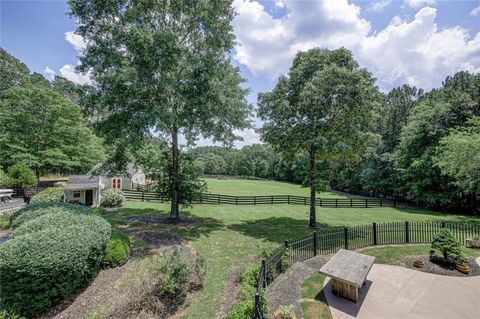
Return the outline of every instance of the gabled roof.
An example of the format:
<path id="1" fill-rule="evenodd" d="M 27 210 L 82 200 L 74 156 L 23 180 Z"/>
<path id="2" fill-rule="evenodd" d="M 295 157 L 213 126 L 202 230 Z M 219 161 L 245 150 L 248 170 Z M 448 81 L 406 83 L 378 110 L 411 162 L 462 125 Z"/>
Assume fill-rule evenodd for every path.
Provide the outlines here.
<path id="1" fill-rule="evenodd" d="M 65 191 L 66 190 L 80 190 L 91 189 L 95 189 L 99 188 L 99 184 L 97 183 L 69 183 L 64 186 Z"/>
<path id="2" fill-rule="evenodd" d="M 82 175 L 71 175 L 68 180 L 68 184 L 79 184 L 83 183 L 83 184 L 87 183 L 92 184 L 98 184 L 100 180 L 100 177 L 98 176 Z"/>
<path id="3" fill-rule="evenodd" d="M 133 163 L 128 163 L 126 169 L 126 171 L 121 175 L 126 175 L 131 176 L 135 175 L 137 172 L 141 172 L 142 170 L 140 166 L 135 166 L 135 164 Z M 93 174 L 102 164 L 100 163 L 96 165 L 86 174 L 90 175 L 94 175 Z M 118 176 L 119 175 L 115 175 L 109 174 L 105 176 L 109 176 L 108 177 Z"/>

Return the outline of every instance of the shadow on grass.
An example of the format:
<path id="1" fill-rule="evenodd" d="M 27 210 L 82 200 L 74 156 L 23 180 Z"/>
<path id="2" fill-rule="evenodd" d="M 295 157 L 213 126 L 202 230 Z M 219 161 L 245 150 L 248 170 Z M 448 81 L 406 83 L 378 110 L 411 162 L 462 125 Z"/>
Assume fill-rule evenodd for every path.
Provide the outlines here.
<path id="1" fill-rule="evenodd" d="M 248 220 L 238 224 L 234 224 L 227 227 L 230 229 L 242 233 L 248 236 L 276 243 L 282 243 L 286 240 L 296 239 L 306 235 L 311 234 L 311 231 L 306 230 L 305 227 L 308 223 L 308 221 L 286 217 L 271 217 L 266 219 Z M 334 229 L 338 229 L 338 227 L 333 227 L 329 225 L 317 223 L 320 232 Z"/>
<path id="2" fill-rule="evenodd" d="M 172 224 L 145 222 L 131 219 L 140 216 L 155 216 L 168 217 L 169 213 L 167 210 L 159 208 L 119 208 L 119 209 L 108 211 L 102 216 L 105 218 L 113 225 L 121 229 L 134 228 L 139 228 L 162 231 L 167 231 L 175 235 L 177 235 L 188 241 L 197 239 L 202 236 L 209 236 L 209 234 L 217 230 L 225 229 L 224 223 L 220 220 L 214 218 L 197 216 L 188 211 L 182 211 L 180 216 L 195 220 L 193 223 L 186 223 Z"/>

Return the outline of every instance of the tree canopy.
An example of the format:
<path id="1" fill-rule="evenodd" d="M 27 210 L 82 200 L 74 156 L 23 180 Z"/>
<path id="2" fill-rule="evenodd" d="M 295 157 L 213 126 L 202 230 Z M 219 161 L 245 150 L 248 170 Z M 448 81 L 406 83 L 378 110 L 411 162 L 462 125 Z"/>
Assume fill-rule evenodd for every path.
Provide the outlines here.
<path id="1" fill-rule="evenodd" d="M 240 129 L 249 126 L 248 118 L 251 108 L 244 99 L 248 91 L 240 86 L 243 82 L 238 69 L 233 67 L 230 61 L 230 51 L 234 45 L 234 37 L 231 22 L 234 12 L 230 1 L 223 0 L 209 1 L 158 1 L 142 2 L 70 0 L 71 13 L 78 21 L 77 33 L 83 37 L 87 44 L 81 59 L 80 71 L 91 73 L 94 84 L 87 93 L 87 104 L 99 114 L 95 123 L 98 130 L 110 145 L 119 145 L 115 161 L 126 164 L 126 158 L 122 155 L 125 148 L 138 149 L 153 132 L 165 137 L 171 146 L 171 217 L 179 217 L 178 205 L 181 201 L 179 134 L 183 135 L 190 145 L 202 136 L 229 143 L 235 139 L 234 129 Z"/>
<path id="2" fill-rule="evenodd" d="M 319 181 L 316 175 L 316 162 L 318 158 L 328 159 L 335 153 L 347 150 L 351 151 L 362 135 L 362 128 L 376 94 L 373 77 L 354 60 L 350 51 L 342 48 L 337 50 L 317 49 L 312 49 L 306 52 L 299 52 L 295 58 L 287 76 L 281 77 L 277 84 L 271 92 L 259 94 L 259 115 L 265 121 L 261 130 L 262 138 L 284 152 L 293 154 L 297 151 L 304 151 L 309 153 L 309 174 L 308 179 L 311 192 L 310 221 L 309 226 L 316 227 L 315 195 L 317 190 L 321 190 Z"/>
<path id="3" fill-rule="evenodd" d="M 38 177 L 43 173 L 60 172 L 58 173 L 85 172 L 103 159 L 103 148 L 100 141 L 83 122 L 79 106 L 64 98 L 50 89 L 28 85 L 13 87 L 3 92 L 0 104 L 0 155 L 0 165 L 8 167 L 20 162 L 24 163 L 29 167 L 34 168 Z"/>

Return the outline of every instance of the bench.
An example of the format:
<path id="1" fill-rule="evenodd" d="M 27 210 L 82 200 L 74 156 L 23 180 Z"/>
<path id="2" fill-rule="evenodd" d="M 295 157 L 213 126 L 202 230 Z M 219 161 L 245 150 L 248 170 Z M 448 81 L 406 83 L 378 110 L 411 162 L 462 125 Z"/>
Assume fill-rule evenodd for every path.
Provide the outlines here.
<path id="1" fill-rule="evenodd" d="M 320 273 L 332 278 L 332 293 L 358 303 L 358 291 L 365 283 L 366 278 L 374 262 L 375 257 L 370 256 L 347 250 L 341 249 L 319 270 Z"/>

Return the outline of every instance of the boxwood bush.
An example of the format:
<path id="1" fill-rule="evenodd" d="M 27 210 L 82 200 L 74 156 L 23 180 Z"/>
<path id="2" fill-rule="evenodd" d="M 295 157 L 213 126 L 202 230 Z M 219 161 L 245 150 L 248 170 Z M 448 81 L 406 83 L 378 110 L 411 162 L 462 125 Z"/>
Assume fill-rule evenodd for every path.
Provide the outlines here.
<path id="1" fill-rule="evenodd" d="M 38 218 L 31 219 L 21 224 L 21 226 L 15 229 L 11 235 L 12 238 L 30 233 L 37 232 L 49 228 L 61 228 L 70 225 L 80 225 L 86 228 L 97 229 L 102 229 L 102 225 L 106 222 L 101 218 L 92 218 L 93 216 L 77 214 L 70 212 L 60 211 L 62 212 L 52 212 L 36 217 Z"/>
<path id="2" fill-rule="evenodd" d="M 130 241 L 128 236 L 122 232 L 116 229 L 112 229 L 111 237 L 107 244 L 103 261 L 103 267 L 116 267 L 122 265 L 126 263 L 130 255 Z"/>
<path id="3" fill-rule="evenodd" d="M 29 203 L 49 202 L 53 201 L 55 202 L 59 202 L 63 201 L 64 189 L 63 187 L 49 187 L 33 196 L 32 195 L 31 202 Z"/>
<path id="4" fill-rule="evenodd" d="M 76 216 L 66 221 L 62 228 L 57 225 L 45 226 L 51 221 L 52 215 L 47 214 L 38 218 L 38 223 L 26 223 L 21 235 L 17 234 L 0 247 L 0 280 L 1 284 L 0 297 L 0 306 L 5 309 L 10 309 L 22 315 L 31 317 L 49 308 L 56 302 L 70 295 L 96 275 L 101 265 L 104 255 L 105 247 L 110 236 L 110 224 L 101 218 L 94 216 L 88 216 L 89 222 L 85 223 L 84 216 Z M 77 225 L 81 218 L 82 223 Z"/>
<path id="5" fill-rule="evenodd" d="M 107 189 L 102 192 L 101 197 L 101 201 L 100 206 L 105 207 L 121 207 L 123 202 L 126 200 L 122 191 L 117 189 Z"/>
<path id="6" fill-rule="evenodd" d="M 82 206 L 76 205 L 60 202 L 39 202 L 41 203 L 31 204 L 22 209 L 15 212 L 10 216 L 10 226 L 14 229 L 18 227 L 23 223 L 27 221 L 49 213 L 55 212 L 62 213 L 68 213 L 68 212 L 80 214 L 90 214 L 92 213 L 91 209 Z"/>

